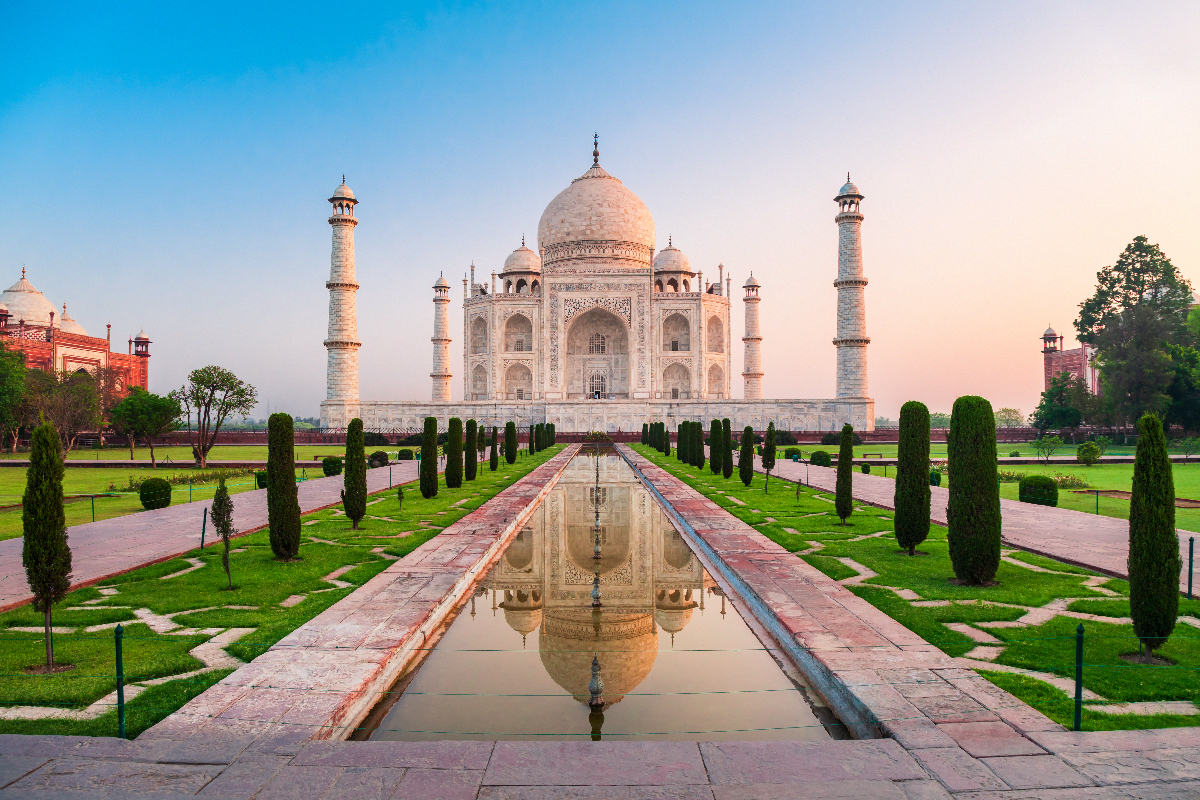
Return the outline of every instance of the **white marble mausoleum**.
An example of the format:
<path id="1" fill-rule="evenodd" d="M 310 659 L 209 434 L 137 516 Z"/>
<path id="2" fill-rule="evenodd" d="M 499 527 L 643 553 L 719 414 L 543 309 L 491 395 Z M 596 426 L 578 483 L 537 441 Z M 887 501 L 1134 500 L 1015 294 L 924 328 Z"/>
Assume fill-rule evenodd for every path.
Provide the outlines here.
<path id="1" fill-rule="evenodd" d="M 760 286 L 751 273 L 742 287 L 745 316 L 742 398 L 733 397 L 730 318 L 732 279 L 719 264 L 714 281 L 708 281 L 671 242 L 658 252 L 654 218 L 634 192 L 600 166 L 597 146 L 590 168 L 558 194 L 541 214 L 536 251 L 522 243 L 489 278 L 477 281 L 474 264 L 463 280 L 463 401 L 451 401 L 449 282 L 440 276 L 434 285 L 433 388 L 430 401 L 362 400 L 358 397 L 356 294 L 354 247 L 356 197 L 344 181 L 331 198 L 333 235 L 328 338 L 327 398 L 321 405 L 322 427 L 339 428 L 359 416 L 368 430 L 414 432 L 432 415 L 444 430 L 450 417 L 473 418 L 483 425 L 554 423 L 558 432 L 639 431 L 644 422 L 664 421 L 673 430 L 680 422 L 730 418 L 733 427 L 765 428 L 770 420 L 784 430 L 836 430 L 848 421 L 858 430 L 873 430 L 874 406 L 867 394 L 865 308 L 860 237 L 862 195 L 849 180 L 838 194 L 839 247 L 837 288 L 837 390 L 834 399 L 763 399 L 759 319 Z"/>

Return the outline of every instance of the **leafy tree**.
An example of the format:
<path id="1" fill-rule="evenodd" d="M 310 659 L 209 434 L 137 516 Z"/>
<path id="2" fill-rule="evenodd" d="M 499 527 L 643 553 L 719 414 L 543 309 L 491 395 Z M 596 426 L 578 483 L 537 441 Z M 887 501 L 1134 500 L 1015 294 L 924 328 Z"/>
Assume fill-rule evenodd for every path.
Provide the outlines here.
<path id="1" fill-rule="evenodd" d="M 9 350 L 0 343 L 0 447 L 11 434 L 13 451 L 15 452 L 19 429 L 24 422 L 26 390 L 26 371 L 23 352 L 19 350 Z"/>
<path id="2" fill-rule="evenodd" d="M 449 437 L 445 449 L 446 454 L 445 481 L 447 488 L 461 488 L 463 481 L 463 462 L 462 423 L 461 419 L 454 417 L 449 420 Z"/>
<path id="3" fill-rule="evenodd" d="M 943 412 L 931 412 L 930 417 L 930 422 L 931 428 L 942 429 L 949 428 L 951 423 L 951 415 Z"/>
<path id="4" fill-rule="evenodd" d="M 930 529 L 931 509 L 931 494 L 928 477 L 930 470 L 930 416 L 927 406 L 917 401 L 909 401 L 902 406 L 899 421 L 897 468 L 894 499 L 894 528 L 898 544 L 911 556 L 915 556 L 915 548 L 927 538 Z"/>
<path id="5" fill-rule="evenodd" d="M 994 578 L 1000 562 L 1001 526 L 994 417 L 990 403 L 984 397 L 964 396 L 955 401 L 947 447 L 949 469 L 951 477 L 947 510 L 949 551 L 955 575 L 962 582 L 978 585 L 988 583 Z"/>
<path id="6" fill-rule="evenodd" d="M 725 479 L 729 479 L 732 475 L 733 471 L 733 439 L 731 429 L 731 421 L 727 418 L 722 418 L 722 439 L 721 446 L 723 451 L 721 460 L 722 474 Z"/>
<path id="7" fill-rule="evenodd" d="M 835 493 L 835 511 L 844 525 L 853 512 L 853 458 L 854 430 L 850 424 L 845 424 L 841 431 L 839 447 L 839 457 L 836 474 Z"/>
<path id="8" fill-rule="evenodd" d="M 59 438 L 52 423 L 47 422 L 34 430 L 26 486 L 22 501 L 23 544 L 22 560 L 33 599 L 33 608 L 44 615 L 46 659 L 46 672 L 54 669 L 52 607 L 66 595 L 70 587 L 72 560 L 65 519 L 62 481 L 64 470 Z"/>
<path id="9" fill-rule="evenodd" d="M 1187 438 L 1181 438 L 1173 442 L 1173 446 L 1181 450 L 1185 456 L 1185 462 L 1186 464 L 1191 456 L 1200 450 L 1200 437 L 1189 437 Z"/>
<path id="10" fill-rule="evenodd" d="M 498 468 L 498 430 L 496 426 L 493 426 L 492 432 L 489 465 L 490 471 L 496 471 Z"/>
<path id="11" fill-rule="evenodd" d="M 724 446 L 723 448 L 723 434 L 721 424 L 718 420 L 713 419 L 710 425 L 709 442 L 709 457 L 711 472 L 715 475 L 720 475 L 722 472 Z"/>
<path id="12" fill-rule="evenodd" d="M 1047 464 L 1049 464 L 1049 458 L 1059 449 L 1063 446 L 1063 442 L 1061 438 L 1057 436 L 1043 436 L 1034 441 L 1034 446 L 1040 457 L 1044 459 Z"/>
<path id="13" fill-rule="evenodd" d="M 477 439 L 479 433 L 476 420 L 471 419 L 466 422 L 466 428 L 464 448 L 464 477 L 466 481 L 475 481 L 477 473 L 479 449 Z"/>
<path id="14" fill-rule="evenodd" d="M 1176 425 L 1187 431 L 1200 431 L 1200 352 L 1189 346 L 1174 345 L 1167 343 L 1165 348 L 1172 365 L 1172 380 L 1166 391 L 1169 398 L 1169 404 L 1164 422 L 1167 426 Z"/>
<path id="15" fill-rule="evenodd" d="M 207 466 L 207 458 L 221 427 L 229 416 L 246 416 L 257 403 L 257 389 L 236 377 L 230 370 L 211 365 L 192 371 L 188 377 L 188 383 L 179 389 L 173 390 L 168 396 L 179 402 L 187 419 L 187 428 L 194 455 L 200 467 Z M 196 420 L 194 427 L 192 421 L 193 415 Z"/>
<path id="16" fill-rule="evenodd" d="M 761 463 L 766 475 L 764 486 L 764 493 L 767 493 L 769 482 L 770 471 L 774 468 L 776 459 L 776 433 L 774 421 L 769 423 L 767 432 L 762 449 Z"/>
<path id="17" fill-rule="evenodd" d="M 230 540 L 237 532 L 233 524 L 233 504 L 225 483 L 225 478 L 220 478 L 216 492 L 210 508 L 210 516 L 214 530 L 220 537 L 223 544 L 222 563 L 227 575 L 228 589 L 233 590 L 231 577 L 230 562 Z"/>
<path id="18" fill-rule="evenodd" d="M 419 483 L 422 496 L 427 499 L 435 497 L 438 491 L 437 466 L 438 457 L 437 434 L 437 422 L 435 417 L 427 417 L 424 422 L 424 427 L 422 436 L 419 471 Z"/>
<path id="19" fill-rule="evenodd" d="M 125 376 L 123 371 L 111 366 L 98 366 L 89 371 L 95 383 L 98 404 L 100 443 L 104 444 L 104 429 L 111 425 L 111 412 L 122 400 L 124 396 L 123 387 Z"/>
<path id="20" fill-rule="evenodd" d="M 295 474 L 294 431 L 292 417 L 285 413 L 273 413 L 268 420 L 267 498 L 269 537 L 271 548 L 277 560 L 292 561 L 298 557 L 301 537 L 301 525 Z M 351 512 L 352 501 L 344 497 L 344 502 L 355 527 L 362 514 L 355 518 Z M 354 433 L 354 422 L 348 432 L 347 455 L 350 456 L 350 438 Z M 353 466 L 347 461 L 347 486 L 350 486 L 349 474 Z M 356 433 L 361 439 L 361 420 Z M 364 467 L 364 487 L 365 491 L 365 471 Z"/>
<path id="21" fill-rule="evenodd" d="M 998 427 L 1010 428 L 1021 427 L 1025 421 L 1024 416 L 1020 410 L 1015 408 L 1006 407 L 996 410 L 996 422 Z"/>
<path id="22" fill-rule="evenodd" d="M 739 476 L 745 486 L 750 486 L 753 480 L 754 464 L 754 434 L 752 426 L 746 426 L 740 440 L 740 450 L 738 466 L 739 470 Z"/>
<path id="23" fill-rule="evenodd" d="M 1151 658 L 1152 651 L 1163 646 L 1173 630 L 1178 612 L 1181 561 L 1175 523 L 1175 496 L 1172 469 L 1167 453 L 1162 424 L 1156 416 L 1146 415 L 1139 421 L 1129 520 L 1129 582 L 1131 615 L 1135 632 L 1142 642 L 1144 657 Z"/>
<path id="24" fill-rule="evenodd" d="M 28 370 L 26 374 L 27 390 L 31 410 L 53 424 L 60 441 L 63 460 L 73 447 L 79 434 L 85 431 L 95 430 L 100 422 L 99 402 L 95 381 L 87 372 L 52 371 Z"/>
<path id="25" fill-rule="evenodd" d="M 1091 466 L 1098 462 L 1100 457 L 1100 451 L 1097 445 L 1093 442 L 1084 442 L 1077 447 L 1077 460 L 1086 466 Z"/>
<path id="26" fill-rule="evenodd" d="M 504 451 L 505 458 L 508 464 L 514 464 L 517 458 L 518 441 L 515 423 L 511 421 L 506 424 L 505 430 Z"/>
<path id="27" fill-rule="evenodd" d="M 358 530 L 359 523 L 365 515 L 367 494 L 366 461 L 362 419 L 353 418 L 347 428 L 347 435 L 344 472 L 344 487 L 342 491 L 343 508 L 346 515 L 352 522 L 352 529 Z M 436 494 L 436 455 L 430 462 L 433 466 Z M 424 475 L 425 463 L 422 462 L 422 489 L 424 494 Z"/>
<path id="28" fill-rule="evenodd" d="M 128 439 L 132 461 L 136 437 L 140 437 L 146 440 L 150 450 L 152 467 L 157 467 L 153 440 L 177 429 L 182 411 L 179 401 L 173 397 L 154 394 L 137 387 L 130 387 L 128 394 L 110 410 L 110 418 L 113 429 Z"/>
<path id="29" fill-rule="evenodd" d="M 1084 420 L 1083 410 L 1079 406 L 1079 388 L 1084 385 L 1080 379 L 1065 371 L 1052 377 L 1049 388 L 1042 393 L 1040 401 L 1031 418 L 1031 425 L 1041 433 L 1050 430 L 1077 429 Z"/>

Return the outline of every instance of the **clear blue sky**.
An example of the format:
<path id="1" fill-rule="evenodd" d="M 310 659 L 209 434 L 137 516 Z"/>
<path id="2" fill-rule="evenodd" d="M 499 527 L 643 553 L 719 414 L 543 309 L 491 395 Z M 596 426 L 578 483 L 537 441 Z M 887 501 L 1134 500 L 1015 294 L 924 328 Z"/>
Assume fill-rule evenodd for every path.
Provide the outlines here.
<path id="1" fill-rule="evenodd" d="M 833 197 L 849 170 L 862 191 L 871 391 L 883 416 L 913 398 L 945 411 L 960 393 L 1031 411 L 1041 388 L 1040 334 L 1047 324 L 1066 331 L 1100 270 L 1138 233 L 1158 242 L 1187 277 L 1200 281 L 1200 3 L 662 4 L 197 4 L 47 5 L 9 2 L 0 29 L 0 188 L 9 205 L 0 222 L 0 282 L 15 282 L 24 263 L 34 284 L 97 336 L 109 321 L 121 342 L 144 326 L 154 340 L 150 388 L 165 393 L 199 365 L 220 363 L 257 386 L 273 409 L 314 416 L 324 392 L 330 194 L 343 174 L 360 199 L 357 239 L 362 398 L 428 398 L 433 283 L 442 269 L 453 284 L 454 397 L 461 397 L 461 276 L 471 261 L 489 274 L 526 235 L 532 240 L 544 205 L 590 163 L 591 133 L 601 135 L 601 163 L 649 204 L 663 247 L 668 234 L 709 277 L 722 260 L 740 285 L 751 269 L 763 286 L 765 396 L 827 397 L 833 394 L 836 246 Z"/>

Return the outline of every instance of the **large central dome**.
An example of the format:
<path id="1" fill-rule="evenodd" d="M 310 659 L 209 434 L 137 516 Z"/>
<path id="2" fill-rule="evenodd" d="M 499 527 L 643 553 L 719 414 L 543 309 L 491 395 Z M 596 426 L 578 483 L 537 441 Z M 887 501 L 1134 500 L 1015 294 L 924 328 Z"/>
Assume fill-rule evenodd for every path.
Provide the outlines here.
<path id="1" fill-rule="evenodd" d="M 539 222 L 538 235 L 541 247 L 550 250 L 557 244 L 608 242 L 637 244 L 652 250 L 655 246 L 655 225 L 649 210 L 641 199 L 596 163 L 591 168 L 556 196 L 545 209 Z"/>

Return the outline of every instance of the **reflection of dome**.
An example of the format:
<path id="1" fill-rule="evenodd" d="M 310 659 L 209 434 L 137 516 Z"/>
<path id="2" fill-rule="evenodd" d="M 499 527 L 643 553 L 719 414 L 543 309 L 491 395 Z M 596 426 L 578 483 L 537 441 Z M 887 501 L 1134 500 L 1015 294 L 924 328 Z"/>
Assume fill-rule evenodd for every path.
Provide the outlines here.
<path id="1" fill-rule="evenodd" d="M 653 617 L 648 614 L 581 610 L 547 612 L 539 634 L 540 657 L 546 671 L 555 682 L 585 705 L 590 698 L 589 685 L 593 655 L 598 655 L 604 687 L 604 698 L 608 706 L 618 702 L 644 680 L 653 667 L 658 651 L 657 628 Z"/>
<path id="2" fill-rule="evenodd" d="M 683 609 L 656 609 L 655 614 L 655 619 L 659 627 L 672 635 L 682 630 L 689 622 L 693 612 L 692 608 L 687 608 Z"/>
<path id="3" fill-rule="evenodd" d="M 651 248 L 655 247 L 655 226 L 648 208 L 636 195 L 598 165 L 594 165 L 555 197 L 546 208 L 539 222 L 538 236 L 541 247 L 570 242 L 601 241 L 637 243 Z"/>
<path id="4" fill-rule="evenodd" d="M 537 253 L 526 247 L 523 242 L 521 247 L 511 253 L 504 262 L 502 273 L 517 272 L 541 272 L 541 261 Z"/>
<path id="5" fill-rule="evenodd" d="M 520 531 L 505 551 L 504 560 L 511 569 L 518 571 L 525 571 L 533 562 L 533 538 L 532 531 L 527 528 Z"/>
<path id="6" fill-rule="evenodd" d="M 505 622 L 514 630 L 524 637 L 538 628 L 542 618 L 542 611 L 538 609 L 514 609 L 505 607 L 504 612 Z"/>
<path id="7" fill-rule="evenodd" d="M 672 530 L 664 531 L 663 540 L 663 557 L 666 563 L 673 568 L 683 570 L 692 564 L 693 555 L 680 534 Z"/>
<path id="8" fill-rule="evenodd" d="M 46 326 L 50 324 L 51 314 L 57 311 L 55 306 L 25 278 L 23 269 L 21 279 L 0 295 L 0 299 L 9 309 L 11 323 L 18 323 L 22 320 L 29 324 Z"/>
<path id="9" fill-rule="evenodd" d="M 85 329 L 81 325 L 68 315 L 65 302 L 63 305 L 63 311 L 60 323 L 60 330 L 65 333 L 69 333 L 84 336 L 88 335 Z"/>
<path id="10" fill-rule="evenodd" d="M 599 565 L 600 574 L 604 575 L 624 565 L 630 556 L 630 538 L 628 528 L 620 528 L 606 527 L 601 550 L 602 557 L 598 563 L 594 558 L 595 531 L 591 526 L 569 525 L 567 532 L 566 552 L 574 566 L 584 572 L 592 574 Z"/>

